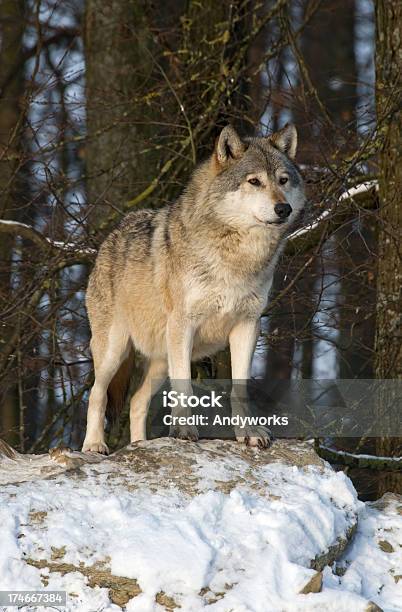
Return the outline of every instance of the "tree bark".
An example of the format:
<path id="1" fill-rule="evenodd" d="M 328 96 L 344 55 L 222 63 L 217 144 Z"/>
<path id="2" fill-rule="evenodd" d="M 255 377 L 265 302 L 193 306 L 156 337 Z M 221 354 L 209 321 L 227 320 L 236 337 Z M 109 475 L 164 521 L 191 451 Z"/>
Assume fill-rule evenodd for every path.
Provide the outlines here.
<path id="1" fill-rule="evenodd" d="M 402 151 L 401 147 L 402 129 L 402 114 L 400 110 L 401 98 L 402 50 L 401 46 L 402 34 L 402 4 L 398 2 L 388 2 L 384 0 L 376 3 L 377 21 L 377 104 L 379 121 L 384 120 L 384 109 L 387 114 L 384 126 L 380 128 L 385 142 L 380 155 L 380 220 L 377 300 L 376 351 L 375 371 L 378 378 L 400 378 L 402 374 L 402 360 L 400 326 L 401 312 L 401 293 L 402 277 L 400 243 L 400 231 L 402 223 L 401 195 L 402 191 Z"/>
<path id="2" fill-rule="evenodd" d="M 152 155 L 146 100 L 141 106 L 143 115 L 139 117 L 135 115 L 138 105 L 135 101 L 143 91 L 143 87 L 150 75 L 152 68 L 151 38 L 147 27 L 142 3 L 138 0 L 88 0 L 86 7 L 85 42 L 86 64 L 87 119 L 88 141 L 86 147 L 87 187 L 88 201 L 92 210 L 89 220 L 93 231 L 112 210 L 124 208 L 124 202 L 132 198 L 146 187 L 153 170 Z"/>
<path id="3" fill-rule="evenodd" d="M 22 39 L 24 27 L 24 2 L 20 0 L 3 0 L 0 4 L 0 50 L 1 54 L 0 71 L 0 83 L 4 83 L 10 66 L 20 65 L 17 76 L 0 91 L 0 218 L 8 220 L 18 219 L 18 202 L 17 204 L 19 159 L 23 123 L 22 121 L 20 103 L 23 92 L 23 67 L 21 63 L 22 47 Z M 0 396 L 0 429 L 8 441 L 13 444 L 17 442 L 18 412 L 18 386 L 15 380 L 5 380 Z M 0 312 L 4 312 L 12 302 L 12 294 L 11 261 L 15 240 L 13 235 L 3 235 L 0 242 Z M 16 319 L 5 319 L 0 314 L 0 356 L 14 330 Z"/>
<path id="4" fill-rule="evenodd" d="M 375 378 L 386 379 L 400 379 L 402 375 L 402 360 L 400 327 L 401 319 L 401 292 L 402 278 L 400 244 L 400 231 L 402 220 L 401 194 L 402 190 L 402 152 L 401 147 L 402 127 L 401 100 L 402 50 L 401 46 L 402 34 L 402 3 L 377 0 L 376 7 L 377 35 L 376 40 L 377 116 L 380 135 L 383 139 L 383 145 L 380 155 L 380 218 L 375 349 Z M 399 456 L 402 443 L 401 438 L 380 438 L 377 442 L 377 455 Z M 386 476 L 380 483 L 379 495 L 388 490 L 399 491 L 402 483 L 401 473 Z M 401 401 L 396 397 L 392 398 L 391 389 L 385 401 Z"/>

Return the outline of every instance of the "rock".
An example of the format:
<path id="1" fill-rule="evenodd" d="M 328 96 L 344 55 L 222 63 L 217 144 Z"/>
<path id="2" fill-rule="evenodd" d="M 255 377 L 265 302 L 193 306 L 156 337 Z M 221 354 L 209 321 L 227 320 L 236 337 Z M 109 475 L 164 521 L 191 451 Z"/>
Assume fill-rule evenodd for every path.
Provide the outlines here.
<path id="1" fill-rule="evenodd" d="M 321 571 L 317 572 L 313 575 L 313 576 L 307 583 L 300 592 L 300 594 L 318 593 L 322 591 L 323 576 Z"/>
<path id="2" fill-rule="evenodd" d="M 378 606 L 378 605 L 371 601 L 370 601 L 365 609 L 365 612 L 383 612 L 383 609 Z"/>
<path id="3" fill-rule="evenodd" d="M 296 599 L 321 592 L 323 565 L 333 563 L 344 549 L 356 526 L 360 503 L 348 478 L 341 472 L 335 473 L 327 463 L 318 457 L 309 443 L 291 440 L 277 440 L 269 450 L 250 449 L 233 441 L 203 440 L 197 443 L 163 438 L 132 444 L 107 457 L 61 449 L 52 450 L 47 456 L 19 455 L 5 446 L 0 447 L 0 497 L 7 512 L 4 523 L 5 537 L 13 546 L 14 570 L 23 576 L 29 568 L 31 585 L 37 580 L 39 589 L 45 583 L 49 589 L 66 589 L 72 602 L 70 610 L 99 608 L 98 589 L 102 590 L 105 608 L 110 601 L 121 607 L 135 597 L 147 598 L 149 609 L 153 600 L 169 611 L 179 606 L 184 610 L 194 609 L 194 601 L 201 608 L 222 601 L 222 609 L 239 609 L 252 581 L 260 599 L 255 602 L 256 609 L 279 609 L 283 608 L 281 580 Z"/>
<path id="4" fill-rule="evenodd" d="M 94 453 L 86 454 L 66 448 L 55 448 L 50 450 L 48 454 L 37 455 L 31 454 L 21 454 L 16 451 L 5 442 L 0 439 L 0 485 L 39 480 L 56 475 L 89 463 L 97 463 L 101 461 L 102 457 Z"/>
<path id="5" fill-rule="evenodd" d="M 402 598 L 402 582 L 398 579 L 402 565 L 402 523 L 398 510 L 402 503 L 401 495 L 388 493 L 380 499 L 373 502 L 366 502 L 359 516 L 359 522 L 356 536 L 347 548 L 341 559 L 337 572 L 338 579 L 332 578 L 328 571 L 323 575 L 329 580 L 324 582 L 324 589 L 331 584 L 341 592 L 345 590 L 353 589 L 360 584 L 361 588 L 360 594 L 367 600 L 363 608 L 368 611 L 389 610 L 399 609 Z"/>
<path id="6" fill-rule="evenodd" d="M 393 547 L 389 542 L 385 540 L 382 540 L 378 542 L 378 546 L 380 547 L 382 551 L 388 553 L 392 553 L 394 552 L 394 548 Z"/>

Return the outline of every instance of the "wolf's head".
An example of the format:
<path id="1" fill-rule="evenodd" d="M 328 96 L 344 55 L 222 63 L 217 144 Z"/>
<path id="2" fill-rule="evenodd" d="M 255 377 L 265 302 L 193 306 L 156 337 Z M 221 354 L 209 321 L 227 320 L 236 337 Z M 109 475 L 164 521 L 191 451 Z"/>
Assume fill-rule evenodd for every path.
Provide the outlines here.
<path id="1" fill-rule="evenodd" d="M 297 145 L 297 133 L 294 125 L 286 125 L 283 129 L 266 138 L 249 138 L 241 139 L 232 126 L 225 127 L 218 138 L 212 159 L 213 177 L 208 190 L 209 197 L 215 213 L 221 221 L 239 229 L 247 230 L 252 227 L 271 228 L 283 233 L 298 219 L 305 206 L 305 198 L 303 180 L 294 162 Z"/>

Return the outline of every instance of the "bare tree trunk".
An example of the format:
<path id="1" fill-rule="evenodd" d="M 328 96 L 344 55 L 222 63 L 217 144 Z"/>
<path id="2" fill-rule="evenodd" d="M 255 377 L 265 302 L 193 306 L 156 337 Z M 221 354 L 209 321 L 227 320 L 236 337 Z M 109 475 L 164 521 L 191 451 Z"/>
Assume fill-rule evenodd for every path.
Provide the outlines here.
<path id="1" fill-rule="evenodd" d="M 137 0 L 88 0 L 87 5 L 85 34 L 88 142 L 86 147 L 87 181 L 88 202 L 92 208 L 91 224 L 98 227 L 110 211 L 123 208 L 123 204 L 145 188 L 153 170 L 152 157 L 152 145 L 149 140 L 150 132 L 147 119 L 146 100 L 141 106 L 144 114 L 140 117 L 134 116 L 134 109 L 138 109 L 138 96 L 142 93 L 144 83 L 149 79 L 152 68 L 151 40 L 141 2 Z"/>
<path id="2" fill-rule="evenodd" d="M 355 136 L 355 107 L 357 99 L 356 86 L 357 74 L 354 50 L 355 0 L 328 0 L 322 2 L 303 33 L 299 58 L 299 69 L 301 80 L 305 84 L 298 93 L 297 106 L 295 110 L 300 142 L 299 155 L 306 162 L 316 162 L 317 141 L 324 155 L 329 156 L 333 148 L 339 148 L 343 153 L 352 151 L 356 143 Z M 350 127 L 349 136 L 345 127 Z M 310 138 L 313 133 L 316 138 Z"/>
<path id="3" fill-rule="evenodd" d="M 401 194 L 402 190 L 402 159 L 401 140 L 402 134 L 401 93 L 402 57 L 401 50 L 402 28 L 402 3 L 379 0 L 376 4 L 377 36 L 376 65 L 377 87 L 377 116 L 384 143 L 380 156 L 380 219 L 377 300 L 377 314 L 375 348 L 375 370 L 376 378 L 387 379 L 401 379 L 402 375 L 401 326 L 401 290 L 402 278 L 400 244 L 400 230 L 402 222 Z M 380 438 L 377 443 L 377 454 L 389 456 L 400 454 L 402 442 L 401 438 Z M 402 478 L 400 474 L 395 473 L 384 478 L 380 485 L 380 493 L 390 490 L 400 490 Z"/>
<path id="4" fill-rule="evenodd" d="M 18 76 L 7 83 L 0 92 L 0 219 L 18 219 L 18 204 L 16 200 L 18 185 L 16 178 L 18 174 L 20 145 L 22 130 L 22 119 L 20 109 L 20 102 L 23 91 L 23 76 L 21 68 Z M 19 65 L 22 51 L 22 38 L 24 27 L 24 2 L 20 0 L 1 0 L 0 5 L 0 88 L 4 86 L 10 66 Z M 19 400 L 18 385 L 15 380 L 5 381 L 0 397 L 1 410 L 0 415 L 0 429 L 11 444 L 17 442 L 17 429 L 19 420 L 18 407 Z M 14 237 L 2 236 L 0 243 L 0 313 L 4 313 L 10 306 L 12 299 L 11 260 L 15 241 Z M 13 330 L 16 319 L 5 318 L 0 314 L 0 352 Z"/>

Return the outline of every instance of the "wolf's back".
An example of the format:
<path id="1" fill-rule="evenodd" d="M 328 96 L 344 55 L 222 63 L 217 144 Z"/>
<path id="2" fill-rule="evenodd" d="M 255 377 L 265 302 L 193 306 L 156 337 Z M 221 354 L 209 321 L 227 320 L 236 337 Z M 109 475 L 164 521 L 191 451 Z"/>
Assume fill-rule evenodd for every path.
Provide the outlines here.
<path id="1" fill-rule="evenodd" d="M 119 282 L 122 280 L 126 267 L 130 262 L 134 263 L 143 261 L 149 256 L 154 229 L 154 221 L 157 211 L 145 210 L 129 213 L 109 235 L 102 244 L 99 250 L 93 270 L 89 278 L 86 302 L 90 319 L 92 307 L 107 309 L 111 308 Z"/>

